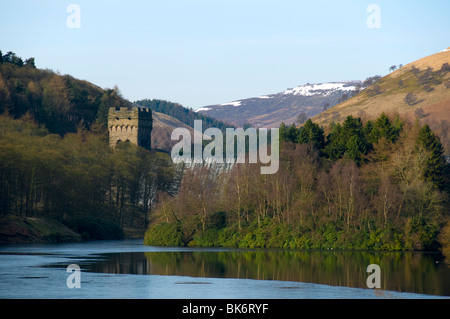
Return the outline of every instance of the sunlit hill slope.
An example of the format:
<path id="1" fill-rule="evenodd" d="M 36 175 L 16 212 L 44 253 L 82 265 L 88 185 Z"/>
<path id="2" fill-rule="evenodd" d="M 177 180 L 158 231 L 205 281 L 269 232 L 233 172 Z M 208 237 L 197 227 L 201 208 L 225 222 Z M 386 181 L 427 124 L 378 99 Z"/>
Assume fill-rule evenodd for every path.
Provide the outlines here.
<path id="1" fill-rule="evenodd" d="M 409 121 L 419 120 L 421 124 L 428 124 L 432 130 L 438 133 L 445 148 L 446 153 L 450 155 L 450 48 L 403 66 L 384 77 L 377 83 L 367 88 L 359 94 L 335 106 L 316 116 L 313 120 L 326 128 L 332 122 L 340 122 L 350 115 L 356 116 L 366 119 L 374 119 L 383 112 L 389 115 L 397 114 Z"/>

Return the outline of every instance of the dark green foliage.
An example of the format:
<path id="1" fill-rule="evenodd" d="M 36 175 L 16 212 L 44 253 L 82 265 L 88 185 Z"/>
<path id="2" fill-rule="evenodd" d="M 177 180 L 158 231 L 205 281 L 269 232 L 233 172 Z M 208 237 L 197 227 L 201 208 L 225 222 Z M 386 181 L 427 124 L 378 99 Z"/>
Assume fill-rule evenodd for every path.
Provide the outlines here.
<path id="1" fill-rule="evenodd" d="M 346 153 L 347 157 L 351 159 L 357 163 L 358 164 L 360 164 L 363 159 L 363 155 L 367 154 L 367 144 L 363 137 L 363 135 L 352 135 L 346 144 Z"/>
<path id="2" fill-rule="evenodd" d="M 144 244 L 154 246 L 184 246 L 183 238 L 183 234 L 179 223 L 163 223 L 151 227 L 146 232 L 144 240 Z"/>
<path id="3" fill-rule="evenodd" d="M 227 226 L 227 217 L 226 212 L 222 211 L 220 211 L 212 214 L 211 215 L 209 218 L 209 223 L 208 227 L 214 229 L 221 229 Z"/>
<path id="4" fill-rule="evenodd" d="M 288 127 L 285 134 L 287 142 L 288 141 L 297 142 L 299 138 L 299 130 L 295 125 L 295 123 L 292 123 L 291 126 Z"/>
<path id="5" fill-rule="evenodd" d="M 439 188 L 443 188 L 444 179 L 443 175 L 446 163 L 443 156 L 444 152 L 443 147 L 438 136 L 434 134 L 431 130 L 428 125 L 424 125 L 420 130 L 418 135 L 417 142 L 417 148 L 420 150 L 424 150 L 428 153 L 426 157 L 424 171 L 424 177 L 434 185 Z"/>
<path id="6" fill-rule="evenodd" d="M 361 164 L 364 156 L 369 152 L 372 147 L 372 145 L 366 137 L 364 126 L 360 118 L 355 118 L 351 116 L 348 116 L 342 126 L 339 124 L 332 126 L 332 129 L 327 139 L 327 145 L 325 148 L 325 153 L 330 159 L 334 160 L 345 157 L 354 160 L 357 164 Z"/>
<path id="7" fill-rule="evenodd" d="M 21 67 L 24 65 L 23 60 L 14 53 L 15 52 L 9 51 L 4 55 L 2 59 L 2 63 L 8 63 Z"/>
<path id="8" fill-rule="evenodd" d="M 312 143 L 318 151 L 322 151 L 330 160 L 337 160 L 345 157 L 353 160 L 359 165 L 364 161 L 364 157 L 382 137 L 393 144 L 398 138 L 401 128 L 401 123 L 397 123 L 393 124 L 389 118 L 383 113 L 379 118 L 374 121 L 368 121 L 365 126 L 359 118 L 355 118 L 351 116 L 347 117 L 342 125 L 333 123 L 330 127 L 330 134 L 325 138 L 323 129 L 309 119 L 300 129 L 297 129 L 294 124 L 288 127 L 283 123 L 280 126 L 280 140 L 286 142 L 290 142 L 303 144 Z"/>
<path id="9" fill-rule="evenodd" d="M 286 142 L 288 141 L 287 136 L 287 128 L 284 122 L 283 122 L 280 124 L 279 131 L 280 142 Z"/>
<path id="10" fill-rule="evenodd" d="M 325 143 L 324 130 L 316 124 L 311 121 L 309 118 L 302 127 L 298 128 L 296 127 L 295 122 L 288 127 L 282 122 L 279 129 L 280 141 L 304 144 L 313 143 L 316 148 L 320 150 L 324 147 Z"/>
<path id="11" fill-rule="evenodd" d="M 266 219 L 259 224 L 253 223 L 238 231 L 235 223 L 220 229 L 210 229 L 196 234 L 193 239 L 183 238 L 179 224 L 162 224 L 149 229 L 146 234 L 146 244 L 157 246 L 172 246 L 178 241 L 181 246 L 247 248 L 272 248 L 308 250 L 312 249 L 325 250 L 384 250 L 388 251 L 417 250 L 430 250 L 435 251 L 440 246 L 437 240 L 438 228 L 421 218 L 416 218 L 407 226 L 410 228 L 404 230 L 392 227 L 384 228 L 376 228 L 369 231 L 362 231 L 355 228 L 347 229 L 342 225 L 331 223 L 325 224 L 315 229 L 302 227 L 294 224 L 278 223 L 272 219 Z"/>
<path id="12" fill-rule="evenodd" d="M 436 250 L 440 248 L 440 243 L 438 242 L 439 226 L 435 223 L 433 223 L 430 219 L 423 216 L 417 216 L 408 222 L 408 229 L 405 235 L 407 236 L 408 240 L 407 244 L 409 249 L 432 250 Z"/>
<path id="13" fill-rule="evenodd" d="M 375 122 L 374 131 L 371 135 L 375 135 L 373 141 L 374 142 L 378 142 L 379 138 L 384 138 L 390 142 L 393 143 L 398 139 L 400 131 L 400 128 L 396 127 L 394 127 L 389 118 L 383 112 Z"/>
<path id="14" fill-rule="evenodd" d="M 35 62 L 35 58 L 30 58 L 26 60 L 25 61 L 24 66 L 34 68 L 36 68 Z"/>
<path id="15" fill-rule="evenodd" d="M 300 130 L 295 126 L 295 123 L 292 123 L 291 126 L 287 127 L 283 121 L 280 125 L 279 130 L 280 142 L 289 142 L 298 143 L 299 134 Z"/>
<path id="16" fill-rule="evenodd" d="M 109 220 L 92 217 L 82 217 L 74 219 L 65 222 L 65 224 L 76 232 L 82 234 L 85 240 L 114 240 L 123 239 L 124 235 L 122 229 L 115 223 Z"/>
<path id="17" fill-rule="evenodd" d="M 25 60 L 25 62 L 13 52 L 11 51 L 7 52 L 4 56 L 1 50 L 0 51 L 0 64 L 4 63 L 8 63 L 14 65 L 18 67 L 36 68 L 35 62 L 35 58 L 32 57 Z"/>
<path id="18" fill-rule="evenodd" d="M 336 124 L 331 123 L 331 130 L 327 138 L 327 143 L 324 151 L 328 158 L 332 160 L 336 160 L 342 157 L 346 150 L 346 141 L 342 137 L 342 127 L 340 123 Z"/>
<path id="19" fill-rule="evenodd" d="M 323 129 L 318 126 L 320 125 L 313 123 L 309 118 L 304 125 L 300 130 L 297 141 L 302 144 L 313 143 L 315 147 L 319 150 L 323 149 L 325 145 L 325 140 L 324 133 Z"/>

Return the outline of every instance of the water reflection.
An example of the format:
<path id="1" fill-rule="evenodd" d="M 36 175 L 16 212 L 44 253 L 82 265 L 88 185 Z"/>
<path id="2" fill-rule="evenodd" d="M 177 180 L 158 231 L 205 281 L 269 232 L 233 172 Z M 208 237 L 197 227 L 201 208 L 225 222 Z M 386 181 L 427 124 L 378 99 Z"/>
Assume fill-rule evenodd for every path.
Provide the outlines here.
<path id="1" fill-rule="evenodd" d="M 450 296 L 450 269 L 448 265 L 435 262 L 440 260 L 440 254 L 385 252 L 347 252 L 301 251 L 276 251 L 258 250 L 256 251 L 202 251 L 140 252 L 105 254 L 94 262 L 87 264 L 84 268 L 89 271 L 107 273 L 136 274 L 169 275 L 199 277 L 294 281 L 363 288 L 367 288 L 366 283 L 368 275 L 366 269 L 369 264 L 378 264 L 381 268 L 381 289 L 388 290 Z"/>

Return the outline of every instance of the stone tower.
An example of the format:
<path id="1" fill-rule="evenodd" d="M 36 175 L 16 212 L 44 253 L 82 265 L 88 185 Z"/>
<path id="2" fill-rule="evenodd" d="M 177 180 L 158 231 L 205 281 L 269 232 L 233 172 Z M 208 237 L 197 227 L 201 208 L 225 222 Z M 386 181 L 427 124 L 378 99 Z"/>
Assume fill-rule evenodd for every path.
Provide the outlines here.
<path id="1" fill-rule="evenodd" d="M 111 147 L 115 147 L 117 144 L 122 142 L 135 144 L 149 150 L 151 149 L 151 134 L 153 121 L 152 120 L 152 114 L 151 109 L 140 106 L 134 103 L 131 107 L 113 107 L 109 108 L 108 124 L 109 136 L 109 143 Z"/>

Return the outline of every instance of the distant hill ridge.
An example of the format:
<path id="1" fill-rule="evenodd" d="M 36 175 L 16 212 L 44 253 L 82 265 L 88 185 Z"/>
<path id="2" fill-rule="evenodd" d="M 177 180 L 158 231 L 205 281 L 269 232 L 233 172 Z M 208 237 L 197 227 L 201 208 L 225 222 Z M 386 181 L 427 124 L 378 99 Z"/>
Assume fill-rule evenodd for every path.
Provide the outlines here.
<path id="1" fill-rule="evenodd" d="M 289 88 L 282 92 L 266 95 L 238 100 L 222 104 L 214 105 L 210 105 L 199 108 L 196 112 L 204 114 L 241 127 L 248 124 L 254 127 L 279 127 L 282 122 L 287 124 L 298 123 L 303 123 L 306 119 L 314 116 L 355 94 L 363 87 L 363 81 L 349 81 L 345 82 L 334 82 L 310 84 L 301 85 L 295 88 Z"/>
<path id="2" fill-rule="evenodd" d="M 191 127 L 195 126 L 194 125 L 194 120 L 202 120 L 204 128 L 215 127 L 224 130 L 228 127 L 233 127 L 233 125 L 224 122 L 203 114 L 195 112 L 194 110 L 185 107 L 177 103 L 172 102 L 158 99 L 144 99 L 142 100 L 135 101 L 135 103 L 140 105 L 151 109 L 155 112 L 159 112 L 170 116 L 174 118 Z"/>
<path id="3" fill-rule="evenodd" d="M 178 141 L 172 141 L 171 138 L 172 131 L 176 128 L 188 128 L 192 135 L 195 120 L 201 120 L 203 131 L 211 127 L 215 127 L 225 131 L 227 127 L 234 127 L 234 126 L 205 115 L 196 112 L 177 103 L 156 99 L 146 99 L 135 101 L 136 104 L 150 108 L 153 113 L 152 145 L 153 147 L 161 150 L 170 151 L 172 148 Z"/>

